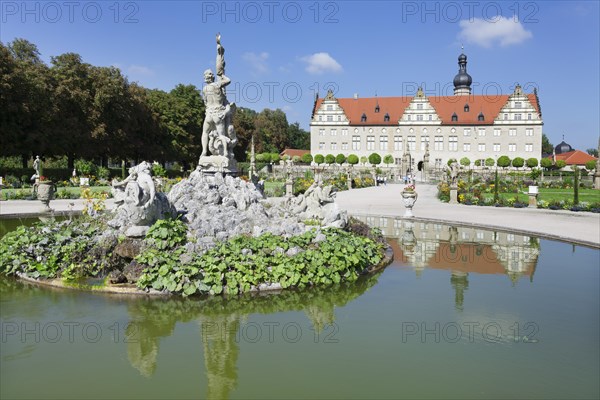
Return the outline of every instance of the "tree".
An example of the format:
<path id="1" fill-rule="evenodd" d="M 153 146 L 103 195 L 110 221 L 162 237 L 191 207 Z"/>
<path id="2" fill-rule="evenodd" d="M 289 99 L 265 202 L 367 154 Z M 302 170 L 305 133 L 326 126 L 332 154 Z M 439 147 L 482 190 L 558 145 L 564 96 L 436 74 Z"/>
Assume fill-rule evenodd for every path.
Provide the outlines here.
<path id="1" fill-rule="evenodd" d="M 368 160 L 369 159 L 365 156 L 361 156 L 360 159 L 360 163 L 364 165 Z"/>
<path id="2" fill-rule="evenodd" d="M 263 152 L 262 155 L 263 162 L 270 163 L 271 161 L 271 153 L 267 152 Z"/>
<path id="3" fill-rule="evenodd" d="M 589 148 L 585 151 L 590 155 L 591 155 L 595 157 L 598 157 L 599 153 L 597 148 Z"/>
<path id="4" fill-rule="evenodd" d="M 341 153 L 337 155 L 335 159 L 335 162 L 340 165 L 344 163 L 346 160 L 346 156 L 343 154 Z"/>
<path id="5" fill-rule="evenodd" d="M 277 163 L 279 162 L 281 158 L 279 154 L 277 153 L 271 153 L 270 156 L 270 161 L 273 163 Z"/>
<path id="6" fill-rule="evenodd" d="M 245 159 L 246 155 L 250 153 L 250 145 L 252 137 L 256 132 L 255 121 L 257 114 L 254 110 L 242 107 L 237 107 L 233 119 L 234 128 L 238 141 L 238 145 L 233 149 L 236 160 L 241 161 Z"/>
<path id="7" fill-rule="evenodd" d="M 493 158 L 489 157 L 485 159 L 485 165 L 489 167 L 491 167 L 495 165 L 495 160 Z"/>
<path id="8" fill-rule="evenodd" d="M 526 162 L 528 168 L 533 168 L 537 167 L 539 163 L 537 158 L 528 158 Z"/>
<path id="9" fill-rule="evenodd" d="M 477 159 L 476 161 L 475 159 L 474 165 L 478 167 L 482 166 L 482 159 Z"/>
<path id="10" fill-rule="evenodd" d="M 455 158 L 451 158 L 447 161 L 447 165 L 449 166 L 453 163 L 457 161 Z"/>
<path id="11" fill-rule="evenodd" d="M 387 154 L 383 159 L 383 162 L 388 166 L 394 162 L 394 159 L 392 155 L 391 154 Z"/>
<path id="12" fill-rule="evenodd" d="M 504 155 L 499 157 L 496 163 L 498 167 L 505 168 L 511 165 L 511 160 L 508 156 Z"/>
<path id="13" fill-rule="evenodd" d="M 552 167 L 553 165 L 553 163 L 551 159 L 549 158 L 542 158 L 540 161 L 540 166 L 543 168 L 548 169 Z"/>
<path id="14" fill-rule="evenodd" d="M 256 139 L 261 149 L 260 151 L 279 152 L 286 148 L 288 144 L 287 140 L 288 124 L 287 118 L 284 112 L 279 109 L 273 110 L 265 109 L 256 116 L 255 125 L 258 136 Z"/>
<path id="15" fill-rule="evenodd" d="M 374 165 L 378 165 L 380 164 L 382 160 L 380 155 L 377 153 L 373 153 L 369 155 L 368 160 L 370 164 Z"/>
<path id="16" fill-rule="evenodd" d="M 331 154 L 327 154 L 325 157 L 325 163 L 329 164 L 330 165 L 334 163 L 335 163 L 335 156 Z"/>
<path id="17" fill-rule="evenodd" d="M 318 165 L 324 163 L 325 159 L 323 155 L 319 154 L 318 154 L 314 156 L 314 162 Z"/>
<path id="18" fill-rule="evenodd" d="M 465 167 L 469 167 L 471 163 L 470 159 L 468 157 L 464 157 L 460 159 L 460 164 L 464 166 Z"/>
<path id="19" fill-rule="evenodd" d="M 300 123 L 296 122 L 289 125 L 286 133 L 287 139 L 287 146 L 296 149 L 310 149 L 310 133 L 300 128 L 299 124 Z"/>
<path id="20" fill-rule="evenodd" d="M 296 155 L 292 157 L 292 161 L 295 163 L 299 163 L 301 161 L 301 157 L 297 155 Z"/>
<path id="21" fill-rule="evenodd" d="M 311 154 L 309 153 L 305 153 L 301 158 L 301 160 L 303 163 L 310 164 L 313 160 L 313 158 Z"/>
<path id="22" fill-rule="evenodd" d="M 564 160 L 557 160 L 555 164 L 558 169 L 562 169 L 562 168 L 566 167 L 567 164 L 566 163 Z"/>
<path id="23" fill-rule="evenodd" d="M 353 165 L 354 165 L 358 164 L 359 160 L 358 156 L 354 154 L 350 154 L 347 159 L 348 164 Z"/>
<path id="24" fill-rule="evenodd" d="M 585 168 L 589 171 L 590 171 L 596 168 L 596 161 L 592 160 L 589 161 L 585 163 Z"/>
<path id="25" fill-rule="evenodd" d="M 554 148 L 553 144 L 551 144 L 548 138 L 544 132 L 542 135 L 542 154 L 552 154 L 554 150 Z"/>
<path id="26" fill-rule="evenodd" d="M 524 163 L 525 163 L 524 159 L 520 157 L 517 157 L 513 159 L 511 165 L 512 163 L 512 166 L 518 169 L 519 168 L 523 167 Z"/>

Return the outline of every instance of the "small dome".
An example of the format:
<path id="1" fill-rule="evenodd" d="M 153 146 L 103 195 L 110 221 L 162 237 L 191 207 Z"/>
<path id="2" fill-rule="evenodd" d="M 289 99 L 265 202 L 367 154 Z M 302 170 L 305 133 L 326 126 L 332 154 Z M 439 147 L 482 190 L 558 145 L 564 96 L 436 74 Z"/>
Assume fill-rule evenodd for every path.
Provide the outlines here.
<path id="1" fill-rule="evenodd" d="M 459 71 L 457 75 L 454 78 L 453 82 L 455 89 L 464 88 L 470 88 L 472 82 L 472 78 L 467 72 L 466 68 L 467 60 L 467 56 L 463 53 L 458 57 Z"/>
<path id="2" fill-rule="evenodd" d="M 467 58 L 467 56 L 463 53 L 461 53 L 458 58 L 458 60 L 459 62 L 464 61 L 466 62 Z"/>
<path id="3" fill-rule="evenodd" d="M 573 150 L 573 148 L 563 140 L 562 142 L 555 147 L 555 153 L 558 154 L 566 153 Z"/>

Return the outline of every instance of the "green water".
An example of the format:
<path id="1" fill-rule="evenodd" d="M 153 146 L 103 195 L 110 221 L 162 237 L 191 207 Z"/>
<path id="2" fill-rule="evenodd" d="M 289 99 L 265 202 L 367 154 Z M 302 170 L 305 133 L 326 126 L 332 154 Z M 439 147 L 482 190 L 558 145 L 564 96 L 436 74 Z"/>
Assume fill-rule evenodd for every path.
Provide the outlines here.
<path id="1" fill-rule="evenodd" d="M 501 233 L 426 224 L 407 226 L 399 221 L 378 221 L 394 248 L 396 261 L 381 274 L 348 286 L 284 292 L 278 295 L 199 299 L 161 299 L 122 297 L 35 287 L 0 277 L 0 398 L 90 399 L 105 398 L 466 398 L 599 398 L 599 275 L 600 251 L 563 243 Z"/>

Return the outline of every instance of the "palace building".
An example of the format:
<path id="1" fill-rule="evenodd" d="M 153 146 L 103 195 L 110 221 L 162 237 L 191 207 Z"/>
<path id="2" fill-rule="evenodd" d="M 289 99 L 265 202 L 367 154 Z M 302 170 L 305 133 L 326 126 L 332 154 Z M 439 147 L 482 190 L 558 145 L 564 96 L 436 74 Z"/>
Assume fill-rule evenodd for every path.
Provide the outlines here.
<path id="1" fill-rule="evenodd" d="M 424 162 L 430 168 L 443 167 L 451 157 L 458 160 L 466 156 L 472 163 L 489 158 L 496 159 L 501 156 L 529 158 L 540 158 L 542 143 L 542 115 L 537 92 L 525 94 L 520 85 L 516 85 L 513 93 L 508 95 L 472 95 L 471 90 L 472 77 L 467 73 L 467 56 L 463 53 L 458 57 L 459 71 L 454 80 L 454 95 L 427 97 L 420 87 L 413 97 L 382 97 L 360 98 L 356 95 L 351 98 L 336 98 L 330 90 L 325 97 L 315 99 L 310 125 L 311 143 L 311 154 L 356 154 L 359 158 L 376 152 L 383 158 L 390 153 L 403 171 L 420 169 Z"/>

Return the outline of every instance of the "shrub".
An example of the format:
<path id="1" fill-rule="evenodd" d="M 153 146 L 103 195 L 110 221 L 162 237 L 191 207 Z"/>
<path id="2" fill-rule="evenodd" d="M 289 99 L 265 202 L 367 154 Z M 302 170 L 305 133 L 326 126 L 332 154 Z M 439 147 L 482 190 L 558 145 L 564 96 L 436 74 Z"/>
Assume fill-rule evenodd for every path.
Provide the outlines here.
<path id="1" fill-rule="evenodd" d="M 301 161 L 304 163 L 309 164 L 313 161 L 313 157 L 310 153 L 306 153 L 301 157 Z"/>
<path id="2" fill-rule="evenodd" d="M 330 165 L 334 163 L 335 163 L 335 156 L 331 154 L 327 154 L 325 157 L 325 163 Z"/>
<path id="3" fill-rule="evenodd" d="M 75 167 L 79 175 L 87 176 L 94 175 L 96 172 L 96 167 L 94 163 L 93 162 L 81 159 L 79 159 L 75 161 Z"/>
<path id="4" fill-rule="evenodd" d="M 543 168 L 548 169 L 552 167 L 553 165 L 552 160 L 549 158 L 544 158 L 540 160 L 540 166 Z"/>
<path id="5" fill-rule="evenodd" d="M 376 153 L 372 153 L 371 155 L 370 153 L 368 160 L 370 164 L 374 165 L 378 165 L 380 164 L 382 160 L 380 155 Z"/>
<path id="6" fill-rule="evenodd" d="M 457 161 L 455 158 L 451 158 L 447 161 L 447 165 L 449 166 L 453 163 Z"/>
<path id="7" fill-rule="evenodd" d="M 154 163 L 152 166 L 152 174 L 155 176 L 162 177 L 166 176 L 166 171 L 162 165 L 157 163 Z"/>
<path id="8" fill-rule="evenodd" d="M 358 156 L 354 154 L 350 154 L 347 159 L 347 161 L 350 165 L 354 165 L 358 164 L 359 160 Z"/>
<path id="9" fill-rule="evenodd" d="M 360 163 L 364 165 L 365 164 L 367 163 L 368 159 L 366 156 L 361 156 L 360 159 Z"/>
<path id="10" fill-rule="evenodd" d="M 511 165 L 511 160 L 508 156 L 504 155 L 499 157 L 496 164 L 500 167 L 503 168 L 505 168 Z"/>
<path id="11" fill-rule="evenodd" d="M 274 163 L 278 163 L 280 160 L 280 155 L 277 153 L 271 153 L 270 156 L 270 161 Z"/>
<path id="12" fill-rule="evenodd" d="M 346 156 L 344 154 L 340 153 L 335 157 L 335 161 L 336 163 L 341 165 L 342 164 L 346 161 Z"/>
<path id="13" fill-rule="evenodd" d="M 314 162 L 318 165 L 324 163 L 325 159 L 323 155 L 319 154 L 318 154 L 314 156 Z"/>
<path id="14" fill-rule="evenodd" d="M 470 166 L 471 161 L 470 160 L 468 157 L 464 157 L 460 159 L 460 164 L 466 167 Z"/>
<path id="15" fill-rule="evenodd" d="M 391 154 L 387 154 L 383 159 L 383 162 L 387 165 L 394 163 L 394 159 L 392 155 Z"/>
<path id="16" fill-rule="evenodd" d="M 486 158 L 485 163 L 486 166 L 491 167 L 495 165 L 495 160 L 493 158 L 489 157 L 490 158 Z"/>
<path id="17" fill-rule="evenodd" d="M 301 157 L 297 155 L 296 155 L 292 157 L 292 161 L 295 163 L 299 163 L 301 161 Z"/>
<path id="18" fill-rule="evenodd" d="M 596 165 L 596 161 L 592 160 L 589 161 L 585 163 L 585 167 L 587 170 L 591 170 L 595 169 Z"/>
<path id="19" fill-rule="evenodd" d="M 528 168 L 534 168 L 538 166 L 538 160 L 535 158 L 528 158 L 526 162 Z"/>
<path id="20" fill-rule="evenodd" d="M 517 157 L 513 159 L 511 165 L 516 168 L 521 168 L 525 164 L 525 160 L 524 159 L 520 157 Z"/>
<path id="21" fill-rule="evenodd" d="M 557 160 L 555 164 L 558 169 L 562 169 L 562 168 L 566 167 L 567 164 L 566 163 L 564 160 Z"/>

